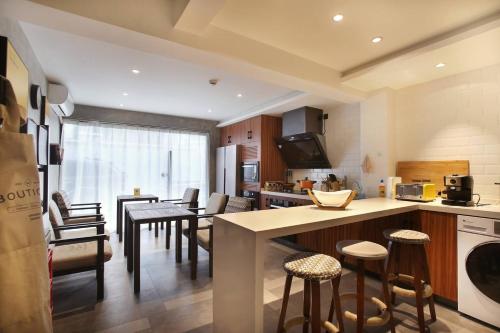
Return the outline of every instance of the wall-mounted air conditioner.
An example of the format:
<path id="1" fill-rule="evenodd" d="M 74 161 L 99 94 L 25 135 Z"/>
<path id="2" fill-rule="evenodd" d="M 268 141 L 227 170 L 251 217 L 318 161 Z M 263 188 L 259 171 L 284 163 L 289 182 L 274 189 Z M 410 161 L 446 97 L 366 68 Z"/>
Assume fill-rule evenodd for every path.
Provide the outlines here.
<path id="1" fill-rule="evenodd" d="M 74 105 L 73 100 L 66 87 L 58 84 L 48 84 L 48 101 L 54 111 L 57 114 L 64 117 L 69 117 L 74 111 Z"/>

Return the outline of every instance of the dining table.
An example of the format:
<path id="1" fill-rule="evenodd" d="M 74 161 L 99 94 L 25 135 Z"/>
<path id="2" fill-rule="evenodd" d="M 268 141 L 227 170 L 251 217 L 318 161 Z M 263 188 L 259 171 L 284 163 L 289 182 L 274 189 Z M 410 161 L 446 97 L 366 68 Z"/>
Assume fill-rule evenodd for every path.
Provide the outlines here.
<path id="1" fill-rule="evenodd" d="M 117 195 L 117 216 L 116 220 L 117 224 L 116 229 L 118 235 L 119 241 L 122 242 L 123 236 L 123 220 L 124 213 L 123 211 L 124 203 L 129 202 L 147 201 L 150 203 L 159 201 L 159 197 L 151 194 L 144 194 L 142 195 Z M 151 225 L 149 227 L 151 230 Z"/>
<path id="2" fill-rule="evenodd" d="M 189 248 L 191 255 L 190 259 L 191 261 L 191 279 L 196 280 L 197 245 L 196 234 L 197 214 L 187 209 L 168 202 L 162 203 L 138 204 L 128 205 L 125 216 L 126 236 L 124 247 L 126 248 L 125 253 L 127 257 L 127 268 L 128 272 L 133 272 L 134 280 L 134 293 L 140 293 L 140 276 L 141 248 L 140 230 L 142 224 L 165 222 L 175 222 L 176 243 L 175 250 L 176 262 L 182 262 L 182 221 L 187 219 L 190 233 L 189 242 Z"/>

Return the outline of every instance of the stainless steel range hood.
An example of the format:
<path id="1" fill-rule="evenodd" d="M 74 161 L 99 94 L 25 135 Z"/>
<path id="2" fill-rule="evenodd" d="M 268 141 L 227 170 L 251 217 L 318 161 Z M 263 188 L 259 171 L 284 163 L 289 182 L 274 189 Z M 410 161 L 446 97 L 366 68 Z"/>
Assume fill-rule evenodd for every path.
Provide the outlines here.
<path id="1" fill-rule="evenodd" d="M 323 123 L 323 111 L 319 109 L 305 106 L 301 108 L 284 113 L 282 117 L 283 121 L 283 137 L 277 140 L 276 142 L 289 169 L 327 168 L 331 168 L 331 164 L 328 160 L 326 153 L 324 136 L 322 135 Z"/>

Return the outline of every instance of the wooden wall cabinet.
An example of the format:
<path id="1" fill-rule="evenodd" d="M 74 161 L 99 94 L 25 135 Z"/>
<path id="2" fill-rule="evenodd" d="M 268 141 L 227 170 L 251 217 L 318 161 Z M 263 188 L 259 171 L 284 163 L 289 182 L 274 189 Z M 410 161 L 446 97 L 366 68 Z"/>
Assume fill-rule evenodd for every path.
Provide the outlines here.
<path id="1" fill-rule="evenodd" d="M 282 136 L 282 123 L 281 118 L 263 115 L 261 115 L 230 125 L 221 128 L 220 137 L 220 146 L 226 146 L 234 144 L 241 145 L 241 158 L 242 162 L 258 161 L 260 164 L 260 181 L 257 183 L 242 182 L 240 188 L 250 190 L 259 191 L 266 181 L 271 180 L 283 180 L 285 176 L 286 166 L 276 145 L 275 140 Z"/>
<path id="2" fill-rule="evenodd" d="M 426 249 L 434 294 L 455 303 L 457 302 L 457 230 L 456 215 L 452 214 L 426 211 L 416 211 L 408 213 L 370 220 L 297 235 L 297 243 L 305 248 L 340 258 L 335 248 L 337 241 L 348 239 L 360 239 L 375 242 L 384 246 L 388 243 L 383 234 L 383 230 L 391 228 L 407 228 L 421 231 L 429 235 L 431 242 L 426 245 Z M 400 273 L 412 274 L 409 263 L 413 260 L 411 251 L 402 245 L 400 259 Z M 377 265 L 367 262 L 367 269 L 378 274 Z"/>

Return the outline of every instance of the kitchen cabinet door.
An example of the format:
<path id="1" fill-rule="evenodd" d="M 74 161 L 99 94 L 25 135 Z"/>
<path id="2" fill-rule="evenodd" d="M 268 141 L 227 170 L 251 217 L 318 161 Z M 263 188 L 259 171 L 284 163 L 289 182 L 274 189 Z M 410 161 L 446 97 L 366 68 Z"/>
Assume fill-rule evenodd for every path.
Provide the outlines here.
<path id="1" fill-rule="evenodd" d="M 261 128 L 261 116 L 257 116 L 246 120 L 243 122 L 245 127 L 244 132 L 243 130 L 244 139 L 243 137 L 244 142 L 249 143 L 256 142 L 260 142 Z"/>
<path id="2" fill-rule="evenodd" d="M 223 147 L 227 145 L 227 136 L 228 131 L 227 126 L 226 127 L 222 127 L 220 130 L 220 146 Z"/>
<path id="3" fill-rule="evenodd" d="M 452 301 L 457 302 L 458 287 L 457 284 L 458 280 L 457 269 L 457 216 L 454 214 L 426 211 L 420 211 L 420 230 L 429 235 L 431 241 L 426 245 L 426 249 L 431 279 L 431 284 L 436 295 L 440 296 Z"/>

